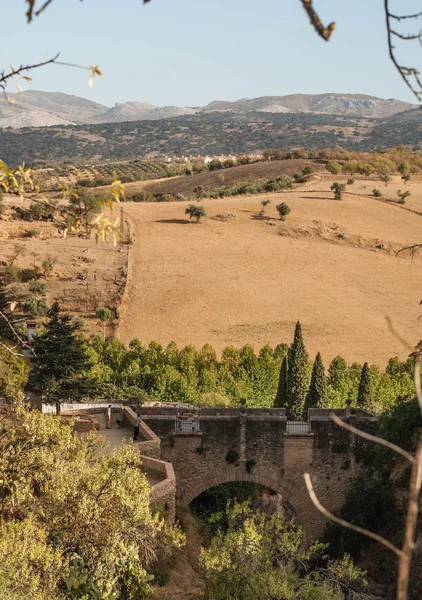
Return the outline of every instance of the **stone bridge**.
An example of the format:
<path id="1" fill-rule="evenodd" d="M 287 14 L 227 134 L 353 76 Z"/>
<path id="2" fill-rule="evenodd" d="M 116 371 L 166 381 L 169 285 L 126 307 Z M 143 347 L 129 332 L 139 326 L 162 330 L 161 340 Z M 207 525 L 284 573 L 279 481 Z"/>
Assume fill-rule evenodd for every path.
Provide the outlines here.
<path id="1" fill-rule="evenodd" d="M 186 508 L 193 499 L 209 488 L 226 482 L 247 481 L 264 486 L 280 494 L 285 502 L 293 509 L 304 530 L 305 539 L 308 543 L 322 534 L 326 520 L 314 507 L 309 498 L 304 482 L 303 473 L 310 473 L 317 496 L 328 509 L 334 512 L 340 508 L 352 480 L 359 468 L 359 461 L 365 451 L 366 444 L 363 440 L 336 426 L 329 417 L 332 412 L 359 428 L 372 432 L 377 429 L 377 418 L 362 410 L 346 408 L 341 410 L 309 409 L 307 423 L 292 423 L 287 421 L 284 409 L 260 409 L 238 408 L 222 409 L 202 408 L 200 413 L 182 414 L 178 420 L 176 407 L 153 407 L 151 416 L 147 414 L 147 408 L 143 407 L 140 412 L 144 424 L 141 433 L 146 441 L 152 437 L 160 440 L 160 460 L 173 464 L 176 481 L 175 510 Z"/>

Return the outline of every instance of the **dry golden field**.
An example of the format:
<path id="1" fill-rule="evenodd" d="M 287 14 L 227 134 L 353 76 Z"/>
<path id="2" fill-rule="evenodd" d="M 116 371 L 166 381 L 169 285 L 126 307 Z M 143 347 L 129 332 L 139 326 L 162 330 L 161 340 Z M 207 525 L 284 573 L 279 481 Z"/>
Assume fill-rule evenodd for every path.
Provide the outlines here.
<path id="1" fill-rule="evenodd" d="M 192 344 L 198 347 L 210 342 L 218 351 L 227 345 L 240 346 L 250 342 L 256 349 L 265 344 L 290 343 L 296 320 L 301 321 L 308 350 L 313 356 L 319 350 L 326 361 L 340 353 L 349 361 L 368 361 L 382 365 L 393 355 L 406 356 L 408 351 L 387 327 L 386 318 L 390 317 L 397 331 L 413 345 L 421 339 L 422 325 L 417 321 L 420 313 L 422 260 L 395 256 L 396 249 L 422 240 L 422 209 L 422 183 L 413 181 L 408 186 L 412 194 L 404 207 L 367 197 L 376 186 L 388 197 L 395 198 L 397 188 L 406 189 L 397 177 L 387 188 L 375 181 L 358 179 L 341 201 L 335 201 L 329 187 L 333 179 L 318 180 L 292 192 L 201 201 L 209 217 L 198 225 L 185 219 L 184 210 L 189 203 L 125 204 L 125 211 L 131 222 L 133 241 L 130 251 L 128 280 L 120 314 L 118 337 L 126 343 L 136 336 L 145 343 L 155 340 L 165 345 L 174 339 L 179 345 Z M 286 200 L 292 211 L 284 224 L 277 220 L 276 204 Z M 271 199 L 264 218 L 258 216 L 262 198 Z M 225 221 L 215 217 L 223 214 L 232 214 Z"/>

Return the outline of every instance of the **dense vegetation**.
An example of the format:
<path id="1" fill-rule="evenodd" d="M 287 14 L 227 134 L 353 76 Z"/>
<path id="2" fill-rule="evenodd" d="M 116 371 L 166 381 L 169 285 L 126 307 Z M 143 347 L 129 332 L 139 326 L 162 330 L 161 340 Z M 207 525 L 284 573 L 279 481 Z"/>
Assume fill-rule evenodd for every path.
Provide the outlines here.
<path id="1" fill-rule="evenodd" d="M 399 143 L 417 145 L 420 141 L 420 120 L 410 122 L 406 120 L 378 119 L 319 114 L 292 114 L 255 112 L 244 114 L 229 114 L 216 112 L 152 121 L 142 121 L 71 126 L 55 126 L 46 128 L 0 129 L 0 144 L 3 160 L 12 165 L 25 161 L 31 163 L 40 160 L 53 161 L 105 159 L 110 160 L 131 159 L 151 155 L 229 154 L 246 153 L 271 148 L 289 149 L 300 146 L 316 150 L 341 144 L 351 150 L 374 150 Z"/>
<path id="2" fill-rule="evenodd" d="M 110 600 L 141 600 L 149 595 L 151 582 L 174 549 L 184 542 L 179 530 L 167 527 L 162 519 L 151 514 L 149 506 L 149 486 L 141 469 L 141 461 L 130 444 L 107 455 L 98 451 L 102 444 L 95 434 L 81 441 L 69 426 L 62 424 L 59 419 L 18 407 L 2 411 L 0 422 L 0 470 L 1 474 L 0 535 L 0 596 L 5 600 L 97 599 Z"/>
<path id="3" fill-rule="evenodd" d="M 206 345 L 199 351 L 190 346 L 180 349 L 172 342 L 165 348 L 153 341 L 145 347 L 137 339 L 131 342 L 128 349 L 119 341 L 96 338 L 90 343 L 90 352 L 94 364 L 88 376 L 97 387 L 98 396 L 112 398 L 149 397 L 157 401 L 176 401 L 198 404 L 220 403 L 224 405 L 238 405 L 241 397 L 245 397 L 249 407 L 269 407 L 274 405 L 282 377 L 280 373 L 283 360 L 287 355 L 289 348 L 286 344 L 281 344 L 274 349 L 266 345 L 257 354 L 249 344 L 242 348 L 228 347 L 224 349 L 219 360 L 212 346 Z M 384 371 L 374 365 L 370 366 L 371 388 L 371 400 L 364 407 L 377 413 L 388 409 L 404 399 L 411 398 L 414 392 L 412 359 L 402 362 L 396 358 L 391 358 Z M 348 366 L 342 357 L 338 356 L 331 361 L 326 378 L 326 391 L 322 405 L 328 407 L 344 407 L 348 397 L 357 403 L 363 366 L 356 363 Z M 305 355 L 293 369 L 293 361 L 290 357 L 291 372 L 296 372 L 295 379 L 289 379 L 287 395 L 283 396 L 278 405 L 291 406 L 299 401 L 296 418 L 302 415 L 311 381 L 312 363 Z M 312 398 L 320 397 L 311 385 Z"/>

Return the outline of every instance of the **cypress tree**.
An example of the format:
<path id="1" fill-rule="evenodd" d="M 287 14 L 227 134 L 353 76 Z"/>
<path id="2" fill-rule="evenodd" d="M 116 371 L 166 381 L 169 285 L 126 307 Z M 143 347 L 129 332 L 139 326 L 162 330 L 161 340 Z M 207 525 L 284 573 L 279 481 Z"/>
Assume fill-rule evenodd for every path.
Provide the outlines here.
<path id="1" fill-rule="evenodd" d="M 366 410 L 370 410 L 372 403 L 372 386 L 371 375 L 368 363 L 367 362 L 363 365 L 359 387 L 357 401 L 357 406 Z"/>
<path id="2" fill-rule="evenodd" d="M 310 387 L 305 406 L 305 418 L 306 416 L 306 412 L 308 408 L 327 408 L 327 380 L 321 354 L 318 351 L 313 367 Z"/>
<path id="3" fill-rule="evenodd" d="M 276 397 L 274 403 L 274 407 L 283 407 L 287 406 L 287 397 L 288 375 L 288 355 L 286 354 L 282 361 Z"/>
<path id="4" fill-rule="evenodd" d="M 298 321 L 296 325 L 294 340 L 289 352 L 289 361 L 287 399 L 289 417 L 294 420 L 301 420 L 304 416 L 304 411 L 305 403 L 309 387 L 309 357 L 304 345 L 300 322 Z"/>

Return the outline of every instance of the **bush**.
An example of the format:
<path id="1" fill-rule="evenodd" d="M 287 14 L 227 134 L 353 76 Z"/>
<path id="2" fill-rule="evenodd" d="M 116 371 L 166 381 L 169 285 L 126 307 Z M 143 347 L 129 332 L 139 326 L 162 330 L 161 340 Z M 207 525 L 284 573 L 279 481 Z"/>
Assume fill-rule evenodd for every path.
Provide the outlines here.
<path id="1" fill-rule="evenodd" d="M 23 307 L 25 312 L 30 314 L 33 317 L 38 317 L 45 316 L 49 309 L 47 302 L 45 297 L 39 298 L 34 297 L 27 299 L 24 303 Z"/>
<path id="2" fill-rule="evenodd" d="M 347 185 L 353 185 L 355 183 L 355 179 L 351 177 L 347 179 Z"/>
<path id="3" fill-rule="evenodd" d="M 204 394 L 201 398 L 200 403 L 202 406 L 213 407 L 222 407 L 226 408 L 231 406 L 231 400 L 226 396 L 217 392 L 209 392 Z"/>
<path id="4" fill-rule="evenodd" d="M 53 217 L 54 213 L 54 207 L 45 203 L 41 203 L 35 202 L 30 204 L 29 210 L 33 219 L 36 220 L 46 220 Z"/>
<path id="5" fill-rule="evenodd" d="M 379 189 L 375 188 L 372 191 L 373 195 L 376 197 L 382 197 L 382 194 Z"/>
<path id="6" fill-rule="evenodd" d="M 137 202 L 153 202 L 155 201 L 155 197 L 150 192 L 143 190 L 140 191 L 133 194 L 128 198 L 130 201 Z"/>
<path id="7" fill-rule="evenodd" d="M 45 282 L 39 280 L 33 279 L 28 282 L 28 288 L 31 293 L 39 295 L 43 295 L 46 293 L 46 289 L 47 287 Z"/>
<path id="8" fill-rule="evenodd" d="M 23 231 L 21 237 L 24 238 L 29 238 L 38 237 L 39 233 L 40 232 L 36 229 L 31 229 L 29 230 Z"/>
<path id="9" fill-rule="evenodd" d="M 331 173 L 334 175 L 336 175 L 341 172 L 342 168 L 342 167 L 338 162 L 334 161 L 328 161 L 326 165 L 326 169 Z"/>
<path id="10" fill-rule="evenodd" d="M 276 208 L 279 214 L 280 220 L 285 221 L 286 216 L 289 214 L 290 214 L 291 210 L 287 203 L 283 202 L 284 203 L 279 204 Z"/>
<path id="11" fill-rule="evenodd" d="M 58 260 L 54 257 L 49 256 L 51 255 L 47 255 L 43 260 L 41 264 L 41 268 L 43 276 L 46 278 L 48 278 L 53 274 L 55 265 L 57 261 Z"/>
<path id="12" fill-rule="evenodd" d="M 397 202 L 400 204 L 405 204 L 405 199 L 411 195 L 410 191 L 407 190 L 406 192 L 401 192 L 401 190 L 397 190 L 397 195 L 399 199 Z"/>

